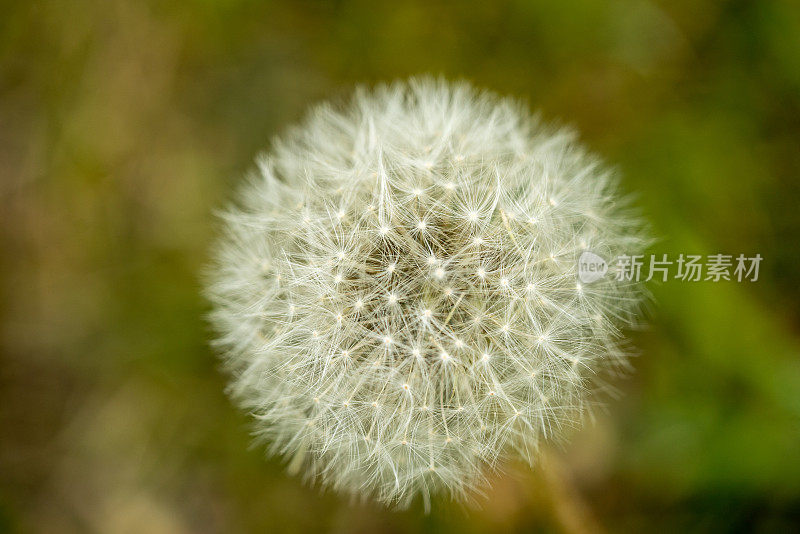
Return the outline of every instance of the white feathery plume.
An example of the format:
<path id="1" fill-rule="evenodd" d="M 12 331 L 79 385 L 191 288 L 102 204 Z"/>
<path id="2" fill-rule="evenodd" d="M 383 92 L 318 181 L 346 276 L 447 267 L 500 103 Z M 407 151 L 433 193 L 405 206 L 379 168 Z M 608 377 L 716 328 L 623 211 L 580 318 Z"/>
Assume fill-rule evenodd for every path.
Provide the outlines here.
<path id="1" fill-rule="evenodd" d="M 427 507 L 432 493 L 464 498 L 482 486 L 486 472 L 512 456 L 534 463 L 540 444 L 579 422 L 603 374 L 626 364 L 619 327 L 633 323 L 642 294 L 640 284 L 607 277 L 583 286 L 577 279 L 577 259 L 584 249 L 608 258 L 640 251 L 646 242 L 641 223 L 617 194 L 614 175 L 577 143 L 572 132 L 543 125 L 520 104 L 462 84 L 425 78 L 358 90 L 345 106 L 319 105 L 260 160 L 259 172 L 243 187 L 239 203 L 226 214 L 207 291 L 214 305 L 212 320 L 231 376 L 230 393 L 255 419 L 256 433 L 297 470 L 340 491 L 403 506 L 420 494 Z"/>

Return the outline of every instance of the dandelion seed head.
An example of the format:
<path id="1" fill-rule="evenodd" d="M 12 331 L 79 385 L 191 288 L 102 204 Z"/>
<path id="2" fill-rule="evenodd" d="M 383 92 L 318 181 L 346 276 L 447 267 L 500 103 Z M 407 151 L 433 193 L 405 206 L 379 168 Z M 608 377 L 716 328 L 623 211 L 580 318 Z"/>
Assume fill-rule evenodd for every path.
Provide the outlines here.
<path id="1" fill-rule="evenodd" d="M 578 143 L 573 133 L 541 123 L 516 102 L 461 84 L 426 78 L 358 90 L 345 107 L 318 106 L 259 161 L 259 172 L 242 188 L 239 202 L 225 215 L 225 231 L 218 241 L 207 291 L 214 306 L 211 318 L 231 380 L 230 392 L 243 409 L 255 415 L 256 436 L 308 476 L 336 490 L 403 506 L 419 495 L 426 502 L 437 493 L 463 499 L 486 483 L 485 473 L 516 457 L 533 464 L 540 445 L 560 429 L 576 425 L 589 406 L 601 377 L 627 361 L 619 329 L 634 322 L 644 290 L 636 283 L 605 278 L 586 286 L 577 285 L 576 262 L 587 242 L 601 247 L 605 257 L 636 254 L 647 241 L 640 221 L 631 215 L 611 173 Z"/>

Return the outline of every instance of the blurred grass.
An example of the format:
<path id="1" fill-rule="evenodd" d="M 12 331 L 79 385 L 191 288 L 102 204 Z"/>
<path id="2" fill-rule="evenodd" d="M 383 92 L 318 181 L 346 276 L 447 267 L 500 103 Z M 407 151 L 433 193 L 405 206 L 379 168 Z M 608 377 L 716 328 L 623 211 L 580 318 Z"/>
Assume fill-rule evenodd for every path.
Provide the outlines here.
<path id="1" fill-rule="evenodd" d="M 621 169 L 626 189 L 636 193 L 660 240 L 658 253 L 761 253 L 764 258 L 758 283 L 653 284 L 656 301 L 649 330 L 634 334 L 642 353 L 632 377 L 618 384 L 623 393 L 564 449 L 553 452 L 600 524 L 611 531 L 790 531 L 800 526 L 800 211 L 800 8 L 790 0 L 658 3 L 645 0 L 551 2 L 419 2 L 206 0 L 191 2 L 100 0 L 0 2 L 0 304 L 0 532 L 420 532 L 559 531 L 552 489 L 538 471 L 499 478 L 478 511 L 442 503 L 427 517 L 416 508 L 402 514 L 348 503 L 285 475 L 279 462 L 250 447 L 246 418 L 228 403 L 215 357 L 208 348 L 198 278 L 213 231 L 213 209 L 223 203 L 259 151 L 313 101 L 346 93 L 357 82 L 392 79 L 422 72 L 440 73 L 525 98 L 547 117 L 576 125 L 589 145 Z"/>

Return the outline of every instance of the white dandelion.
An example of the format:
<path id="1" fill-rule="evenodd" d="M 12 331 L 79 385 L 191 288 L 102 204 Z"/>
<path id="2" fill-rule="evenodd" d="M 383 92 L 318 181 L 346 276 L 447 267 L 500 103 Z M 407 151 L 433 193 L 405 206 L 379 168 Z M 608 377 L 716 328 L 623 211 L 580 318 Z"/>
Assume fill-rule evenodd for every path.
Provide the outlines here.
<path id="1" fill-rule="evenodd" d="M 461 84 L 426 78 L 358 90 L 346 106 L 319 105 L 260 160 L 259 171 L 242 189 L 239 203 L 224 216 L 225 233 L 219 241 L 207 292 L 215 306 L 211 317 L 231 376 L 230 393 L 255 419 L 256 433 L 295 470 L 340 491 L 403 506 L 415 497 L 443 493 L 461 499 L 481 489 L 488 471 L 515 457 L 534 463 L 541 445 L 579 422 L 606 372 L 626 364 L 619 328 L 633 322 L 643 293 L 640 284 L 608 277 L 581 287 L 577 277 L 577 258 L 585 249 L 607 258 L 639 251 L 646 244 L 641 224 L 617 193 L 613 174 L 583 150 L 570 131 L 544 126 L 519 103 Z"/>

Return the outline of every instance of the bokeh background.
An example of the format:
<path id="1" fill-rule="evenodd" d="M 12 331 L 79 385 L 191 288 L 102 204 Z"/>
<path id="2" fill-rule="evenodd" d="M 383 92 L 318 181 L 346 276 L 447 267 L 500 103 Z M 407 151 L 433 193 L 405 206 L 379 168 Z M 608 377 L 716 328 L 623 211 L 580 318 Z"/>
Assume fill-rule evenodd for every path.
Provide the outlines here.
<path id="1" fill-rule="evenodd" d="M 655 2 L 650 0 L 441 2 L 199 0 L 162 2 L 154 0 L 0 1 L 0 532 L 200 533 L 257 532 L 527 532 L 594 531 L 785 532 L 800 529 L 800 10 L 793 0 Z M 348 93 L 355 83 L 388 80 L 420 73 L 443 74 L 526 99 L 546 117 L 578 127 L 586 144 L 620 169 L 625 189 L 636 194 L 659 239 L 652 252 L 763 255 L 759 281 L 650 284 L 657 304 L 649 312 L 650 328 L 631 333 L 641 352 L 631 376 L 618 382 L 620 394 L 565 446 L 548 451 L 550 469 L 510 469 L 473 508 L 440 501 L 427 516 L 418 505 L 403 513 L 350 503 L 286 475 L 280 462 L 251 447 L 247 420 L 226 398 L 217 359 L 209 348 L 199 279 L 214 232 L 213 210 L 225 203 L 259 151 L 315 101 Z"/>

